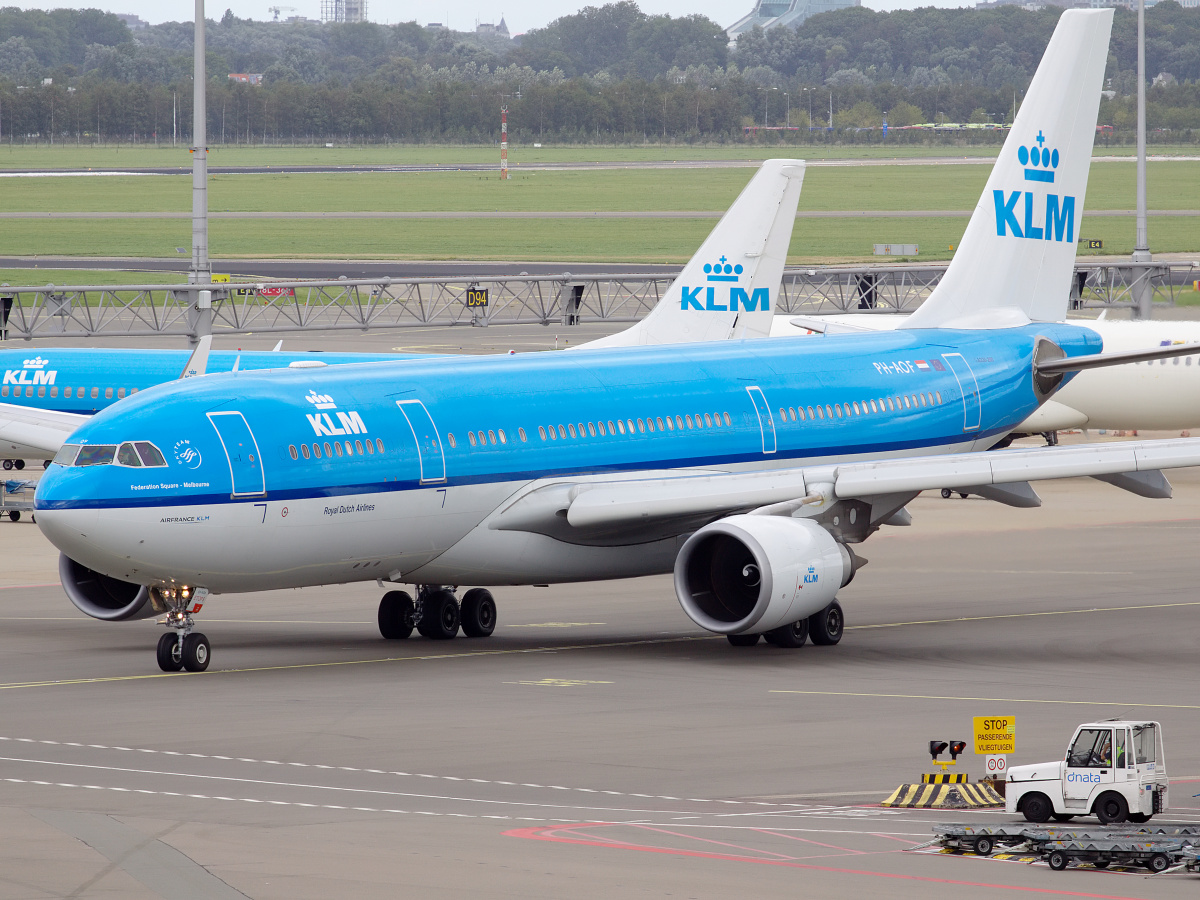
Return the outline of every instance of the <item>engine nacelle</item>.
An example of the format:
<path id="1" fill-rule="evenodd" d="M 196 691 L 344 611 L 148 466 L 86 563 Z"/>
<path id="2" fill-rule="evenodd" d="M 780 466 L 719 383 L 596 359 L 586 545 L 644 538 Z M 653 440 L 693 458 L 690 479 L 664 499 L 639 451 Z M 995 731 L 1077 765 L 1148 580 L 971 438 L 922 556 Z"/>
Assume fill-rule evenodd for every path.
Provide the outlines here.
<path id="1" fill-rule="evenodd" d="M 825 608 L 852 576 L 856 565 L 850 552 L 819 525 L 811 520 L 772 516 L 735 515 L 712 523 L 695 532 L 680 549 L 673 574 L 677 597 L 687 615 L 700 626 L 720 634 L 760 633 L 801 620 Z"/>
<path id="2" fill-rule="evenodd" d="M 71 559 L 64 554 L 60 554 L 59 567 L 60 580 L 69 599 L 79 610 L 92 617 L 109 621 L 118 621 L 148 618 L 160 613 L 152 605 L 151 592 L 147 587 L 118 580 L 94 571 Z"/>

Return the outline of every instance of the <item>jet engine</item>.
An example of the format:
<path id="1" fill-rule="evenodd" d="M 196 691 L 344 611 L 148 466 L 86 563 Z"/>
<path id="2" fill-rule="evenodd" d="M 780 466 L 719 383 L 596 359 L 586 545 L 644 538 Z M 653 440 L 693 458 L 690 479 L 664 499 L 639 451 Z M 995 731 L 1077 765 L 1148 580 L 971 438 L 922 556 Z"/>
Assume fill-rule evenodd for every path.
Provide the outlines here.
<path id="1" fill-rule="evenodd" d="M 117 621 L 148 618 L 160 613 L 152 604 L 150 591 L 147 587 L 115 579 L 90 569 L 60 553 L 59 568 L 60 580 L 69 599 L 79 610 L 92 617 L 109 621 Z"/>
<path id="2" fill-rule="evenodd" d="M 811 520 L 772 516 L 735 515 L 710 524 L 694 533 L 679 551 L 674 570 L 675 592 L 685 612 L 698 625 L 720 634 L 760 633 L 798 621 L 825 608 L 853 576 L 857 559 L 822 527 Z"/>

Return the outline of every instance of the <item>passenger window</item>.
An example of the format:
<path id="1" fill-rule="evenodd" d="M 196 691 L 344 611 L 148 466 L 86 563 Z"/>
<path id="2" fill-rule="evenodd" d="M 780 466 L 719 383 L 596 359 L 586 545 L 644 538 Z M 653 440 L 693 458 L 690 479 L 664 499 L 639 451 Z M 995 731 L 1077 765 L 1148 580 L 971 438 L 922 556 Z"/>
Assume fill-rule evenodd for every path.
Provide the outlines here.
<path id="1" fill-rule="evenodd" d="M 469 444 L 473 447 L 477 445 L 477 440 L 474 432 L 468 432 Z"/>
<path id="2" fill-rule="evenodd" d="M 108 465 L 113 462 L 116 452 L 116 445 L 82 445 L 75 464 L 81 467 L 85 466 Z"/>
<path id="3" fill-rule="evenodd" d="M 786 422 L 788 419 L 787 413 L 785 409 L 781 407 L 779 410 L 780 418 L 782 421 Z"/>
<path id="4" fill-rule="evenodd" d="M 724 414 L 724 419 L 726 426 L 732 427 L 732 423 L 730 415 L 726 411 Z"/>
<path id="5" fill-rule="evenodd" d="M 644 422 L 640 417 L 637 421 L 638 433 L 645 433 L 645 427 Z"/>
<path id="6" fill-rule="evenodd" d="M 874 413 L 878 412 L 876 406 L 876 402 L 873 398 L 869 402 L 871 412 Z"/>
<path id="7" fill-rule="evenodd" d="M 647 416 L 646 423 L 647 428 L 650 433 L 655 432 L 655 422 L 653 418 Z"/>
<path id="8" fill-rule="evenodd" d="M 26 388 L 25 393 L 26 398 L 32 398 L 35 389 L 31 386 Z"/>
<path id="9" fill-rule="evenodd" d="M 55 385 L 50 388 L 50 395 L 53 399 L 58 396 L 58 389 Z"/>
<path id="10" fill-rule="evenodd" d="M 453 433 L 448 433 L 447 438 L 449 444 L 452 448 L 456 448 L 456 440 Z M 358 445 L 359 451 L 361 454 L 361 442 L 356 442 Z"/>
<path id="11" fill-rule="evenodd" d="M 617 424 L 620 434 L 625 434 L 625 426 L 623 420 L 617 420 Z"/>
<path id="12" fill-rule="evenodd" d="M 343 451 L 342 446 L 340 442 L 335 442 L 333 446 L 335 451 L 336 456 L 340 458 L 343 456 Z"/>
<path id="13" fill-rule="evenodd" d="M 907 409 L 911 407 L 910 401 L 908 395 L 903 398 L 904 402 L 904 407 Z"/>
<path id="14" fill-rule="evenodd" d="M 374 451 L 374 444 L 368 439 L 365 443 L 365 447 L 368 455 L 373 455 Z"/>
<path id="15" fill-rule="evenodd" d="M 293 460 L 297 460 L 299 457 L 299 455 L 295 445 L 289 445 L 289 454 Z"/>
<path id="16" fill-rule="evenodd" d="M 117 461 L 119 465 L 131 467 L 141 467 L 142 463 L 132 443 L 127 442 L 120 445 L 117 455 Z"/>
<path id="17" fill-rule="evenodd" d="M 601 420 L 597 422 L 598 431 L 600 436 L 606 436 L 606 429 L 604 421 Z"/>
<path id="18" fill-rule="evenodd" d="M 540 438 L 544 441 L 547 437 L 546 431 L 544 426 L 539 426 L 538 429 Z"/>
<path id="19" fill-rule="evenodd" d="M 353 446 L 350 441 L 347 440 L 345 443 L 345 451 L 347 456 L 354 456 L 354 451 Z"/>
<path id="20" fill-rule="evenodd" d="M 789 406 L 787 416 L 783 416 L 784 420 L 796 421 L 797 419 L 795 408 Z M 783 412 L 781 408 L 781 417 Z"/>
<path id="21" fill-rule="evenodd" d="M 322 458 L 321 445 L 318 443 L 314 443 L 313 448 L 313 454 L 316 459 Z"/>
<path id="22" fill-rule="evenodd" d="M 854 415 L 860 415 L 861 411 L 858 402 L 854 400 L 853 405 Z"/>
<path id="23" fill-rule="evenodd" d="M 798 417 L 800 421 L 805 421 L 806 416 L 805 415 L 805 411 L 804 407 L 798 407 L 797 409 L 798 413 Z"/>
<path id="24" fill-rule="evenodd" d="M 93 387 L 90 394 L 91 399 L 98 399 L 99 395 L 99 388 Z"/>
<path id="25" fill-rule="evenodd" d="M 616 426 L 612 420 L 609 420 L 608 425 L 608 430 L 610 435 L 615 435 L 617 432 Z"/>
<path id="26" fill-rule="evenodd" d="M 375 442 L 377 449 L 380 454 L 384 453 L 384 447 L 383 443 L 381 439 L 376 439 Z"/>
<path id="27" fill-rule="evenodd" d="M 721 416 L 719 412 L 713 414 L 714 423 L 716 427 L 720 427 L 722 423 L 721 422 Z"/>
<path id="28" fill-rule="evenodd" d="M 664 421 L 662 417 L 657 417 L 657 421 L 658 429 L 660 432 L 664 430 Z"/>
<path id="29" fill-rule="evenodd" d="M 816 411 L 818 419 L 825 419 L 825 411 L 828 407 L 817 406 Z"/>
<path id="30" fill-rule="evenodd" d="M 118 399 L 121 399 L 125 397 L 126 392 L 124 388 L 118 388 L 117 395 Z"/>
<path id="31" fill-rule="evenodd" d="M 807 408 L 808 419 L 811 420 L 815 418 L 814 414 L 814 410 L 811 406 Z"/>
<path id="32" fill-rule="evenodd" d="M 488 434 L 490 444 L 494 446 L 497 444 L 497 438 L 495 432 L 489 429 Z"/>
<path id="33" fill-rule="evenodd" d="M 711 416 L 709 413 L 705 413 L 704 416 L 706 426 L 711 428 L 713 425 Z"/>
<path id="34" fill-rule="evenodd" d="M 501 444 L 506 444 L 507 442 L 506 434 L 503 429 L 499 429 L 498 432 L 499 439 Z"/>
<path id="35" fill-rule="evenodd" d="M 927 406 L 927 396 L 923 391 L 919 396 L 920 401 L 920 405 L 923 407 Z"/>
<path id="36" fill-rule="evenodd" d="M 626 422 L 629 434 L 634 434 L 634 424 L 632 419 L 628 419 Z"/>
<path id="37" fill-rule="evenodd" d="M 558 427 L 559 438 L 566 439 L 567 435 L 565 428 L 560 424 Z"/>
<path id="38" fill-rule="evenodd" d="M 576 438 L 576 430 L 574 424 L 569 424 L 568 427 L 569 433 L 572 438 Z"/>
<path id="39" fill-rule="evenodd" d="M 523 427 L 519 427 L 518 432 L 521 442 L 527 442 L 527 435 Z"/>
<path id="40" fill-rule="evenodd" d="M 105 389 L 105 399 L 113 399 L 113 388 L 110 387 Z"/>
<path id="41" fill-rule="evenodd" d="M 588 431 L 590 436 L 595 437 L 597 434 L 596 429 L 594 423 L 590 422 L 588 424 Z"/>
<path id="42" fill-rule="evenodd" d="M 310 458 L 310 453 L 308 445 L 302 444 L 300 447 L 300 451 L 303 458 L 306 460 Z"/>
<path id="43" fill-rule="evenodd" d="M 833 407 L 838 418 L 842 418 L 843 414 L 842 408 L 840 404 L 838 404 Z"/>
<path id="44" fill-rule="evenodd" d="M 129 393 L 131 394 L 139 392 L 139 388 L 133 387 L 135 388 L 130 389 Z"/>
<path id="45" fill-rule="evenodd" d="M 44 398 L 46 393 L 46 386 L 39 386 L 37 392 L 39 398 Z"/>
<path id="46" fill-rule="evenodd" d="M 549 436 L 551 441 L 557 440 L 557 434 L 556 430 L 554 426 L 550 426 L 549 431 Z"/>
<path id="47" fill-rule="evenodd" d="M 675 421 L 669 416 L 665 419 L 668 432 L 669 431 L 673 431 L 675 428 Z"/>
<path id="48" fill-rule="evenodd" d="M 485 433 L 481 429 L 478 433 L 478 441 L 480 446 L 486 446 L 487 442 Z"/>
<path id="49" fill-rule="evenodd" d="M 936 393 L 937 405 L 941 405 L 943 401 L 940 391 L 937 391 Z"/>
<path id="50" fill-rule="evenodd" d="M 0 396 L 6 397 L 10 395 L 10 390 L 9 386 L 5 385 L 0 390 Z"/>
<path id="51" fill-rule="evenodd" d="M 690 414 L 686 414 L 685 419 L 688 429 L 692 429 L 694 426 L 692 418 Z"/>
<path id="52" fill-rule="evenodd" d="M 324 442 L 324 446 L 325 456 L 328 458 L 332 458 L 333 456 L 332 448 L 329 442 Z"/>
<path id="53" fill-rule="evenodd" d="M 64 388 L 63 394 L 64 398 L 71 398 L 73 395 L 73 388 L 68 386 Z M 7 388 L 4 388 L 4 395 L 7 395 Z"/>

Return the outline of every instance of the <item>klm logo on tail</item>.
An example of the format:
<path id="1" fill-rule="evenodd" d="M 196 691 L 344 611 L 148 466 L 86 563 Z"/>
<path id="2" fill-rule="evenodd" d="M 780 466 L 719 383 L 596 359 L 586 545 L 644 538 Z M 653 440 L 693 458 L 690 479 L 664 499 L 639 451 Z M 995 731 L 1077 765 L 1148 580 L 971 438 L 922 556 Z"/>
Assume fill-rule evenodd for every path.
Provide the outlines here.
<path id="1" fill-rule="evenodd" d="M 743 287 L 737 286 L 744 272 L 742 264 L 730 264 L 724 255 L 715 263 L 706 263 L 703 268 L 708 286 L 681 286 L 681 310 L 716 311 L 724 312 L 744 310 L 750 312 L 758 310 L 765 312 L 770 310 L 770 299 L 768 287 L 754 288 L 749 294 Z M 725 290 L 723 284 L 734 285 Z"/>
<path id="2" fill-rule="evenodd" d="M 1018 238 L 1074 243 L 1075 197 L 1036 193 L 1032 190 L 1014 191 L 1008 194 L 1003 190 L 993 189 L 997 235 L 1003 237 L 1009 233 Z M 1018 147 L 1018 160 L 1024 168 L 1024 177 L 1026 181 L 1053 185 L 1060 160 L 1059 150 L 1045 147 L 1045 136 L 1039 131 L 1035 144 Z"/>

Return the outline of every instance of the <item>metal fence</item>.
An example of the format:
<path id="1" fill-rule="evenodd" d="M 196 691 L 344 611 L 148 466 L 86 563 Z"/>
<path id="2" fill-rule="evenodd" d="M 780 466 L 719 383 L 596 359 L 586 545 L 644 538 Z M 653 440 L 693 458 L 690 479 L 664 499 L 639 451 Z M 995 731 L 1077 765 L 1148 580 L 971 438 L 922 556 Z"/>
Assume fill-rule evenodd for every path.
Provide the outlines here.
<path id="1" fill-rule="evenodd" d="M 638 321 L 654 307 L 674 277 L 660 274 L 575 275 L 563 274 L 534 276 L 272 282 L 189 285 L 139 285 L 0 287 L 0 339 L 103 336 L 196 335 L 211 329 L 214 333 L 289 332 L 308 330 L 358 330 L 460 325 L 620 323 Z M 895 264 L 883 266 L 810 267 L 785 269 L 776 312 L 786 314 L 814 314 L 860 310 L 910 311 L 921 304 L 943 276 L 945 265 Z M 1149 278 L 1158 299 L 1174 303 L 1178 289 L 1200 276 L 1200 263 L 1141 264 L 1078 264 L 1070 301 L 1075 308 L 1113 308 L 1131 306 L 1136 280 Z M 200 291 L 210 291 L 211 307 L 206 307 Z"/>

